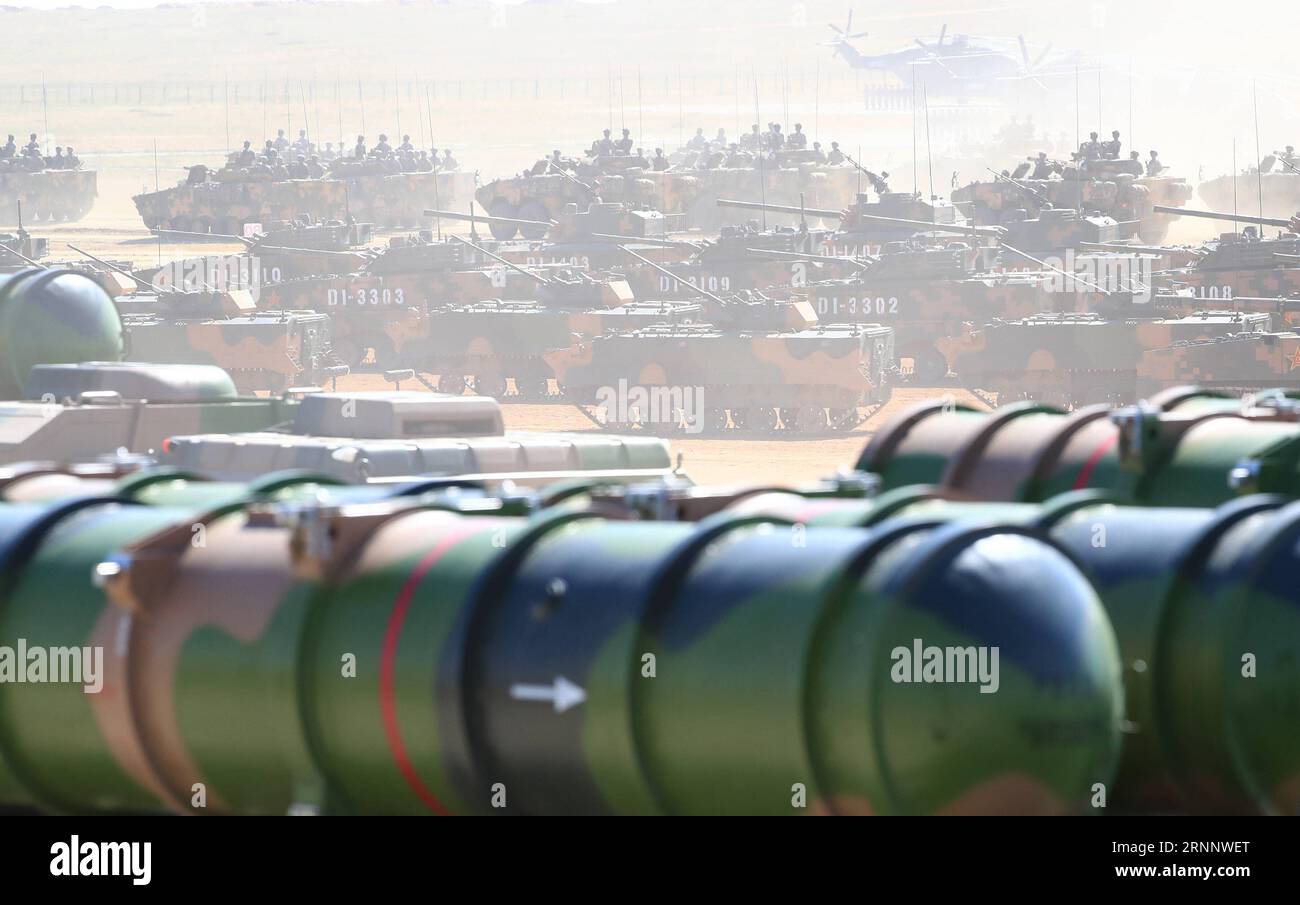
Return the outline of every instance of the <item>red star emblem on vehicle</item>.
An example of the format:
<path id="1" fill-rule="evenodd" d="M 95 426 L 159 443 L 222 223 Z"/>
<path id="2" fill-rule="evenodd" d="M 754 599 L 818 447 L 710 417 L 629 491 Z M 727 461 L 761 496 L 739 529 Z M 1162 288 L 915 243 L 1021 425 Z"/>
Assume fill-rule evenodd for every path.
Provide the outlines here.
<path id="1" fill-rule="evenodd" d="M 1298 346 L 1288 358 L 1290 365 L 1290 370 L 1294 370 L 1300 367 L 1300 346 Z"/>

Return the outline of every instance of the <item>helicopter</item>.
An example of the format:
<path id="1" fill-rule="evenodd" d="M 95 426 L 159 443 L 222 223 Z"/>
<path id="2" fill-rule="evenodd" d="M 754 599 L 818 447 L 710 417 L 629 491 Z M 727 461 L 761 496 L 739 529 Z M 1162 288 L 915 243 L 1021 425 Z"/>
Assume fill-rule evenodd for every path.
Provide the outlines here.
<path id="1" fill-rule="evenodd" d="M 1014 38 L 978 38 L 962 34 L 948 35 L 948 24 L 943 25 L 935 41 L 927 42 L 916 36 L 910 46 L 882 54 L 865 54 L 852 43 L 867 36 L 868 32 L 853 33 L 853 13 L 850 9 L 845 27 L 827 23 L 836 36 L 824 44 L 832 48 L 833 55 L 844 59 L 852 68 L 891 73 L 904 83 L 922 85 L 937 94 L 956 96 L 1001 94 L 1019 82 L 1028 81 L 1045 90 L 1044 77 L 1072 71 L 1079 55 L 1076 51 L 1052 61 L 1053 47 L 1050 43 L 1033 56 L 1022 34 Z"/>

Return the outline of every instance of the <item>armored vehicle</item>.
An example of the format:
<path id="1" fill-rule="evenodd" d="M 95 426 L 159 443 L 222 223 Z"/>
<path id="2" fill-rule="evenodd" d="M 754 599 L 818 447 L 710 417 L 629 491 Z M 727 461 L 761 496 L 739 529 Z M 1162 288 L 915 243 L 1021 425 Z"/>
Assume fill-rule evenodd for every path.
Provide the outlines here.
<path id="1" fill-rule="evenodd" d="M 95 171 L 78 169 L 45 169 L 30 171 L 9 167 L 0 169 L 0 226 L 18 225 L 24 218 L 31 221 L 75 221 L 85 216 L 91 209 L 97 196 L 97 175 Z"/>
<path id="2" fill-rule="evenodd" d="M 572 401 L 605 408 L 606 425 L 612 429 L 643 428 L 694 433 L 733 430 L 769 434 L 779 431 L 810 434 L 850 430 L 862 420 L 861 406 L 875 407 L 888 400 L 896 375 L 892 328 L 876 325 L 826 325 L 793 330 L 757 329 L 703 323 L 654 326 L 599 336 L 546 358 Z"/>
<path id="3" fill-rule="evenodd" d="M 953 192 L 953 203 L 969 210 L 976 225 L 1001 225 L 1013 219 L 1025 219 L 1024 211 L 1033 219 L 1046 207 L 1077 210 L 1082 213 L 1103 215 L 1129 227 L 1145 244 L 1158 244 L 1163 241 L 1176 214 L 1155 210 L 1156 204 L 1170 209 L 1184 204 L 1193 196 L 1192 187 L 1180 178 L 1140 176 L 1103 167 L 1091 169 L 1081 176 L 1075 168 L 1066 171 L 1072 178 L 1030 179 L 998 178 L 990 182 L 974 182 Z M 1096 161 L 1097 165 L 1126 164 L 1130 161 Z"/>
<path id="4" fill-rule="evenodd" d="M 965 227 L 966 220 L 953 205 L 936 198 L 925 200 L 920 193 L 882 192 L 874 202 L 869 193 L 859 192 L 852 203 L 844 209 L 828 209 L 804 204 L 804 199 L 797 199 L 798 206 L 782 203 L 737 199 L 733 197 L 720 198 L 717 203 L 721 208 L 794 216 L 802 223 L 809 219 L 837 222 L 838 226 L 818 250 L 825 255 L 858 256 L 875 253 L 884 242 L 910 239 L 919 232 L 939 227 Z"/>
<path id="5" fill-rule="evenodd" d="M 996 394 L 1000 402 L 1030 399 L 1042 403 L 1070 406 L 1104 402 L 1129 404 L 1137 399 L 1139 369 L 1149 377 L 1154 371 L 1142 363 L 1149 352 L 1188 342 L 1270 330 L 1270 315 L 1229 312 L 1203 312 L 1185 317 L 1109 318 L 1099 314 L 1050 314 L 973 326 L 960 336 L 939 340 L 938 345 L 963 386 Z M 1152 381 L 1146 379 L 1143 386 L 1149 390 Z"/>
<path id="6" fill-rule="evenodd" d="M 585 174 L 587 182 L 542 160 L 527 175 L 491 181 L 478 189 L 474 196 L 492 217 L 538 221 L 555 220 L 568 204 L 577 204 L 581 210 L 593 201 L 616 202 L 639 207 L 652 206 L 668 216 L 684 215 L 684 226 L 712 230 L 734 220 L 715 206 L 719 198 L 747 198 L 788 205 L 800 203 L 801 198 L 810 205 L 821 206 L 846 203 L 861 181 L 856 171 L 850 167 L 801 163 L 789 167 L 775 166 L 657 171 L 632 166 L 616 172 Z M 499 239 L 513 236 L 517 228 L 505 223 L 492 229 Z"/>
<path id="7" fill-rule="evenodd" d="M 457 173 L 368 173 L 340 178 L 290 179 L 256 178 L 256 173 L 219 171 L 216 179 L 194 171 L 172 188 L 139 194 L 132 198 L 147 228 L 242 235 L 246 224 L 264 224 L 271 221 L 292 221 L 305 215 L 320 221 L 353 219 L 373 223 L 382 228 L 415 227 L 425 224 L 424 209 L 458 202 L 457 185 L 462 191 L 467 177 Z"/>
<path id="8" fill-rule="evenodd" d="M 1231 210 L 1240 202 L 1249 209 L 1256 209 L 1257 199 L 1262 198 L 1262 215 L 1271 218 L 1288 218 L 1300 210 L 1300 174 L 1292 167 L 1284 164 L 1260 175 L 1256 168 L 1251 168 L 1234 177 L 1226 174 L 1199 184 L 1197 188 L 1198 195 L 1207 206 L 1222 211 Z"/>

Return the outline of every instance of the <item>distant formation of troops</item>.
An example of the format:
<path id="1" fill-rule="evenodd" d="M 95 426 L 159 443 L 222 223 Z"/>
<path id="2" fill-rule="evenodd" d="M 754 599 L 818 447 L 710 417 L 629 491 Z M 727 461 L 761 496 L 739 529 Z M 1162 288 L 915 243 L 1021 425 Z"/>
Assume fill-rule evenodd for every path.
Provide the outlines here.
<path id="1" fill-rule="evenodd" d="M 310 140 L 305 129 L 299 131 L 297 140 L 290 142 L 282 128 L 274 139 L 267 139 L 260 150 L 254 150 L 251 141 L 245 140 L 241 150 L 230 154 L 224 167 L 213 176 L 218 181 L 271 180 L 322 178 L 327 175 L 348 176 L 374 173 L 383 175 L 422 172 L 443 172 L 457 170 L 459 166 L 450 149 L 443 149 L 441 156 L 437 147 L 427 151 L 415 148 L 409 135 L 403 135 L 401 143 L 394 147 L 386 134 L 381 134 L 373 148 L 368 148 L 365 135 L 358 135 L 352 150 L 346 152 L 344 142 L 326 142 L 322 149 Z M 210 175 L 207 167 L 200 165 L 190 168 L 189 184 L 206 181 Z"/>
<path id="2" fill-rule="evenodd" d="M 71 146 L 65 148 L 61 146 L 56 147 L 54 156 L 46 156 L 42 153 L 36 133 L 30 133 L 28 142 L 19 150 L 13 134 L 9 134 L 4 145 L 0 147 L 0 171 L 37 172 L 45 170 L 72 170 L 79 169 L 82 163 Z"/>
<path id="3" fill-rule="evenodd" d="M 582 176 L 618 165 L 661 171 L 669 170 L 752 169 L 767 161 L 778 166 L 803 162 L 824 165 L 844 165 L 849 161 L 837 142 L 831 142 L 830 151 L 824 150 L 820 142 L 810 142 L 801 123 L 795 123 L 792 132 L 784 132 L 781 124 L 772 122 L 764 132 L 757 123 L 737 142 L 729 140 L 724 128 L 719 128 L 713 138 L 706 137 L 704 128 L 697 128 L 693 137 L 671 158 L 665 155 L 663 148 L 655 148 L 650 156 L 636 144 L 628 128 L 622 129 L 621 137 L 614 138 L 610 129 L 603 130 L 602 137 L 595 140 L 580 159 L 564 156 L 558 149 L 523 175 L 540 175 L 557 170 Z"/>
<path id="4" fill-rule="evenodd" d="M 1068 179 L 1075 178 L 1080 174 L 1087 175 L 1089 169 L 1096 169 L 1104 163 L 1107 171 L 1127 173 L 1136 177 L 1144 176 L 1156 177 L 1168 170 L 1160 159 L 1156 150 L 1150 150 L 1148 158 L 1144 163 L 1138 151 L 1131 151 L 1126 160 L 1121 160 L 1122 144 L 1119 130 L 1114 130 L 1109 140 L 1099 140 L 1098 132 L 1091 132 L 1088 139 L 1080 144 L 1079 149 L 1071 154 L 1070 163 L 1049 159 L 1046 152 L 1040 151 L 1036 157 L 1029 158 L 1010 173 L 1004 171 L 1003 175 L 1013 178 L 1048 179 L 1055 177 Z"/>

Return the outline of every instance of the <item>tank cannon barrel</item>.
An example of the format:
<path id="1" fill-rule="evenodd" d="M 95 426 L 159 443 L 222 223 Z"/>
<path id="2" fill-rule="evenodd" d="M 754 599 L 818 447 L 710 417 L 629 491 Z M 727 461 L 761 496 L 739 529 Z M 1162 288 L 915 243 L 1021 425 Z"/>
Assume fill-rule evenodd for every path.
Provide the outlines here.
<path id="1" fill-rule="evenodd" d="M 653 245 L 665 247 L 675 247 L 684 246 L 699 249 L 701 244 L 686 240 L 631 236 L 600 233 L 590 233 L 593 238 L 609 241 L 621 244 L 631 244 L 635 243 Z"/>
<path id="2" fill-rule="evenodd" d="M 860 219 L 873 222 L 877 222 L 895 225 L 915 227 L 918 232 L 938 232 L 977 236 L 991 238 L 999 238 L 1007 232 L 1001 227 L 990 227 L 966 226 L 955 224 L 940 224 L 908 219 L 883 216 L 863 213 L 858 215 Z"/>
<path id="3" fill-rule="evenodd" d="M 232 234 L 197 232 L 198 231 L 155 228 L 150 231 L 159 237 L 173 235 L 199 237 L 211 239 L 227 239 L 239 242 L 248 247 L 252 247 L 256 244 L 255 240 L 245 237 Z"/>
<path id="4" fill-rule="evenodd" d="M 836 263 L 846 263 L 856 267 L 861 270 L 869 270 L 869 264 L 849 257 L 828 255 L 822 255 L 810 253 L 754 248 L 746 248 L 745 252 L 757 255 L 767 255 L 781 257 L 791 257 L 803 260 L 809 260 Z M 870 262 L 874 263 L 879 261 L 878 257 L 866 256 Z"/>
<path id="5" fill-rule="evenodd" d="M 1159 205 L 1154 205 L 1153 210 L 1158 213 L 1193 217 L 1198 218 L 1287 228 L 1291 225 L 1291 221 L 1277 218 L 1267 218 L 1243 214 L 1232 214 L 1209 211 L 1203 211 Z"/>
<path id="6" fill-rule="evenodd" d="M 509 225 L 550 228 L 556 225 L 554 221 L 543 221 L 475 214 L 468 214 L 451 211 L 435 209 L 423 209 L 424 216 L 442 218 L 466 222 L 476 223 L 480 222 L 489 224 L 496 223 Z"/>
<path id="7" fill-rule="evenodd" d="M 846 212 L 833 210 L 801 207 L 797 206 L 769 204 L 758 202 L 724 199 L 718 199 L 716 204 L 720 207 L 730 207 L 779 213 L 786 213 L 821 218 L 842 219 L 846 216 Z"/>

